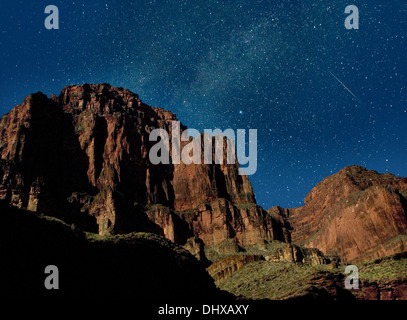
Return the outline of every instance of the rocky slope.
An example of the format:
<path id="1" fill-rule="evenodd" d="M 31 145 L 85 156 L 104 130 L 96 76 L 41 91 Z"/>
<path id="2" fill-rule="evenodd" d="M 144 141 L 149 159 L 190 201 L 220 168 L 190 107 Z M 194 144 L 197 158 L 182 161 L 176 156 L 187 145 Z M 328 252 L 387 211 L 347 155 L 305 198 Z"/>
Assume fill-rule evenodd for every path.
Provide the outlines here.
<path id="1" fill-rule="evenodd" d="M 275 241 L 264 244 L 263 249 L 259 246 L 255 246 L 247 248 L 246 251 L 235 254 L 228 255 L 221 258 L 217 257 L 213 263 L 206 269 L 218 285 L 248 264 L 259 261 L 267 261 L 267 264 L 280 263 L 287 263 L 309 266 L 323 266 L 329 269 L 337 268 L 340 262 L 338 257 L 329 257 L 324 255 L 317 249 L 300 247 L 296 245 Z"/>
<path id="2" fill-rule="evenodd" d="M 74 223 L 83 229 L 104 235 L 140 231 L 154 232 L 180 244 L 198 241 L 210 246 L 231 238 L 241 247 L 257 243 L 265 239 L 284 239 L 280 224 L 257 205 L 251 185 L 247 177 L 238 175 L 238 164 L 212 165 L 188 165 L 182 164 L 152 165 L 148 159 L 149 150 L 155 142 L 149 142 L 149 134 L 153 129 L 162 128 L 171 133 L 171 123 L 177 118 L 171 112 L 143 104 L 137 95 L 125 89 L 103 84 L 85 85 L 65 87 L 58 97 L 53 95 L 50 99 L 41 93 L 32 94 L 0 119 L 0 198 L 19 208 L 55 216 L 69 223 Z M 181 125 L 181 130 L 187 129 Z"/>
<path id="3" fill-rule="evenodd" d="M 345 279 L 345 264 L 333 269 L 325 265 L 295 264 L 284 261 L 277 262 L 259 261 L 248 263 L 226 277 L 219 278 L 217 284 L 221 289 L 226 290 L 243 299 L 261 300 L 265 299 L 274 300 L 348 300 L 407 300 L 407 254 L 396 255 L 359 264 L 359 289 L 347 290 L 344 285 Z"/>
<path id="4" fill-rule="evenodd" d="M 359 166 L 352 166 L 344 169 L 336 174 L 325 179 L 310 192 L 305 199 L 303 207 L 287 210 L 285 213 L 292 228 L 291 233 L 292 242 L 321 250 L 324 254 L 337 255 L 344 261 L 352 261 L 357 262 L 407 251 L 407 179 L 388 174 L 381 174 L 371 171 Z M 269 211 L 278 210 L 274 208 Z"/>

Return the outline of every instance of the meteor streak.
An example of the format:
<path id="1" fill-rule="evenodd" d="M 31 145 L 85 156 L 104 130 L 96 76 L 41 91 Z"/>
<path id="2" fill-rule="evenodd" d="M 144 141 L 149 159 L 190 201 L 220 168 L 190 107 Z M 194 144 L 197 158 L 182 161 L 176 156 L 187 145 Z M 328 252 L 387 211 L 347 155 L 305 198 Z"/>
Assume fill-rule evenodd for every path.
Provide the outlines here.
<path id="1" fill-rule="evenodd" d="M 328 70 L 331 75 L 347 90 L 353 97 L 359 101 L 361 100 L 345 85 L 339 78 L 338 78 L 330 71 Z"/>

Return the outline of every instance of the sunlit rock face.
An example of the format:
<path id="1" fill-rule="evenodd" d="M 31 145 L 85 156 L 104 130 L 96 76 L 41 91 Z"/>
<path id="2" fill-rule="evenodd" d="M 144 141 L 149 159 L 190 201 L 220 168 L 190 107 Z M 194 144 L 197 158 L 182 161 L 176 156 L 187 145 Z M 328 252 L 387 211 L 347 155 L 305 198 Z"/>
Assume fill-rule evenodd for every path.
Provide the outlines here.
<path id="1" fill-rule="evenodd" d="M 47 97 L 41 93 L 32 94 L 0 120 L 0 197 L 14 206 L 59 217 L 86 230 L 104 234 L 144 231 L 157 233 L 173 241 L 184 244 L 191 238 L 198 238 L 206 245 L 216 244 L 228 239 L 234 239 L 239 246 L 256 244 L 265 239 L 284 239 L 280 224 L 270 215 L 257 205 L 251 184 L 246 176 L 239 175 L 238 163 L 230 164 L 171 164 L 153 165 L 149 159 L 149 151 L 156 141 L 148 141 L 151 131 L 158 128 L 166 129 L 171 135 L 172 123 L 177 117 L 170 112 L 160 108 L 154 108 L 142 103 L 138 96 L 126 89 L 113 87 L 107 84 L 85 84 L 80 86 L 65 87 L 58 96 Z M 181 125 L 180 131 L 186 130 L 185 126 Z"/>
<path id="2" fill-rule="evenodd" d="M 293 242 L 320 249 L 323 253 L 338 255 L 345 261 L 362 261 L 407 251 L 407 179 L 397 177 L 391 174 L 381 174 L 371 171 L 359 166 L 352 166 L 343 169 L 338 173 L 325 179 L 314 188 L 307 196 L 303 207 L 288 210 L 288 220 L 293 229 L 291 235 Z"/>

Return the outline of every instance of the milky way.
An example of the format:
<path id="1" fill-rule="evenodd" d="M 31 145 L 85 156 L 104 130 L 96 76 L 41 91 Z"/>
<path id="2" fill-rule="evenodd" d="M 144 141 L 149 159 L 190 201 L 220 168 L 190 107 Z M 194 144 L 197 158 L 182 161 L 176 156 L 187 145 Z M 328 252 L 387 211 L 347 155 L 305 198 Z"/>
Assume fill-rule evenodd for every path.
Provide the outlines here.
<path id="1" fill-rule="evenodd" d="M 359 164 L 375 170 L 407 176 L 407 105 L 406 86 L 407 60 L 406 56 L 407 6 L 403 1 L 204 1 L 91 1 L 53 2 L 60 10 L 60 30 L 46 30 L 44 26 L 44 9 L 50 1 L 15 1 L 1 4 L 0 67 L 2 71 L 0 103 L 0 114 L 7 112 L 31 92 L 58 93 L 64 85 L 105 82 L 127 88 L 139 94 L 144 103 L 172 110 L 185 125 L 199 129 L 258 129 L 258 172 L 250 177 L 259 203 L 266 208 L 275 205 L 290 207 L 300 205 L 313 186 L 324 178 L 348 165 Z M 355 4 L 360 9 L 360 30 L 347 30 L 344 25 L 346 5 Z M 353 96 L 338 83 L 337 79 L 344 83 Z"/>

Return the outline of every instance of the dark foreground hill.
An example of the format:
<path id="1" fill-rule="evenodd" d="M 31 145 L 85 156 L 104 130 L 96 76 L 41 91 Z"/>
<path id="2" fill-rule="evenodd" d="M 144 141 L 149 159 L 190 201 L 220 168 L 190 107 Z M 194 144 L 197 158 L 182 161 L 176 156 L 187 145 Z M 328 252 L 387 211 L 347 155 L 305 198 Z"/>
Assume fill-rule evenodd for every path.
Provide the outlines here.
<path id="1" fill-rule="evenodd" d="M 2 219 L 2 230 L 0 234 L 1 252 L 1 272 L 3 276 L 1 290 L 1 295 L 10 298 L 80 298 L 103 299 L 108 298 L 156 301 L 194 301 L 218 299 L 224 300 L 230 297 L 216 288 L 211 278 L 200 263 L 188 252 L 170 241 L 153 234 L 141 233 L 134 233 L 121 236 L 100 236 L 93 234 L 86 234 L 74 226 L 70 226 L 57 219 L 38 215 L 20 209 L 12 208 L 0 201 L 0 211 Z M 47 265 L 54 265 L 59 268 L 60 290 L 46 290 L 44 284 L 45 277 L 44 270 Z"/>

